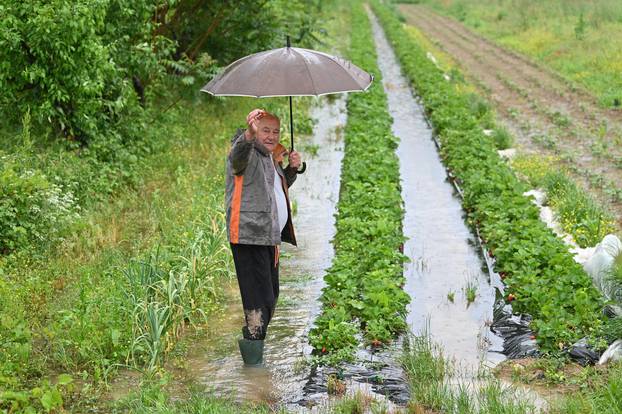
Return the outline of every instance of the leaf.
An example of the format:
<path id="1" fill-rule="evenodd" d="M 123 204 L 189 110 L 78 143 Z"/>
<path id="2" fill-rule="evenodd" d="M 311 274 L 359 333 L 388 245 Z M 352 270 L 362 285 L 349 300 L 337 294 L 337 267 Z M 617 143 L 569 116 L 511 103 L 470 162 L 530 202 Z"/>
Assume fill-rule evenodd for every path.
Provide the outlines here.
<path id="1" fill-rule="evenodd" d="M 44 392 L 41 398 L 41 403 L 45 409 L 49 412 L 53 409 L 61 407 L 63 403 L 62 397 L 60 393 L 57 389 L 53 388 Z"/>

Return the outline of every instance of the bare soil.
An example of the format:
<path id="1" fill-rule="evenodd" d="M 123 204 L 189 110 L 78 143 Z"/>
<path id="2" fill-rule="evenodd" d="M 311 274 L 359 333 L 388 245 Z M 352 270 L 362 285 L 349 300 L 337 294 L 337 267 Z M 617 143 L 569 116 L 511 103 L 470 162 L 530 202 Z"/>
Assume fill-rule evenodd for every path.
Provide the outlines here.
<path id="1" fill-rule="evenodd" d="M 622 111 L 599 107 L 595 98 L 584 90 L 566 81 L 558 75 L 518 54 L 507 50 L 480 36 L 453 19 L 438 14 L 425 6 L 417 5 L 399 5 L 400 10 L 406 18 L 407 23 L 415 26 L 439 48 L 459 65 L 463 73 L 493 104 L 500 120 L 513 135 L 518 148 L 527 153 L 538 153 L 557 156 L 571 172 L 580 184 L 604 204 L 617 217 L 618 227 L 622 227 Z"/>

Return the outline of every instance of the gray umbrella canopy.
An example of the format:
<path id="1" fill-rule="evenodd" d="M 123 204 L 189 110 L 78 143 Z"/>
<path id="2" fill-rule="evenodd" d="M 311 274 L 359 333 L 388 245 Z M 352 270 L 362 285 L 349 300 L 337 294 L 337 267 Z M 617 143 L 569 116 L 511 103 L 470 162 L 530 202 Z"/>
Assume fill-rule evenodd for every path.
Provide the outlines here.
<path id="1" fill-rule="evenodd" d="M 204 86 L 201 90 L 216 96 L 237 96 L 260 97 L 291 96 L 318 96 L 326 94 L 367 90 L 373 81 L 373 76 L 346 60 L 317 51 L 307 49 L 291 47 L 285 47 L 261 52 L 244 57 L 232 63 L 221 73 Z"/>
<path id="2" fill-rule="evenodd" d="M 287 37 L 287 47 L 260 52 L 242 58 L 230 64 L 200 90 L 217 96 L 277 97 L 289 96 L 290 124 L 290 148 L 294 151 L 294 132 L 292 102 L 292 96 L 317 96 L 334 93 L 364 91 L 369 88 L 373 80 L 373 76 L 346 60 L 318 51 L 300 48 L 290 47 L 289 37 Z M 302 168 L 298 173 L 303 173 L 307 166 L 303 161 Z"/>

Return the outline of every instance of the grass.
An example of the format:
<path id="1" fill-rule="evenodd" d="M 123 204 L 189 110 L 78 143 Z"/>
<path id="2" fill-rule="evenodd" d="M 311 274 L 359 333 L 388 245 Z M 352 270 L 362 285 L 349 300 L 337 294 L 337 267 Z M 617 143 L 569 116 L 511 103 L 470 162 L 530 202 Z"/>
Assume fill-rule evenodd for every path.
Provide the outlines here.
<path id="1" fill-rule="evenodd" d="M 111 408 L 111 412 L 118 413 L 157 414 L 236 414 L 254 414 L 285 413 L 285 410 L 275 411 L 266 404 L 260 403 L 239 403 L 230 398 L 222 397 L 197 389 L 191 390 L 189 394 L 173 400 L 165 390 L 166 380 L 162 381 L 149 381 L 142 383 L 138 390 L 132 392 L 129 396 L 118 402 Z"/>
<path id="2" fill-rule="evenodd" d="M 129 365 L 152 370 L 160 366 L 186 329 L 204 324 L 206 314 L 220 303 L 222 286 L 231 279 L 232 267 L 226 239 L 222 196 L 224 163 L 229 137 L 256 102 L 242 99 L 214 99 L 205 97 L 197 103 L 183 102 L 171 124 L 153 126 L 167 129 L 170 141 L 167 150 L 153 155 L 146 164 L 138 185 L 119 189 L 113 197 L 84 212 L 76 230 L 56 247 L 33 256 L 27 250 L 1 258 L 0 307 L 0 355 L 0 385 L 19 394 L 0 402 L 0 407 L 11 405 L 41 407 L 34 390 L 49 382 L 49 377 L 59 372 L 82 378 L 96 387 L 107 382 L 119 366 Z M 285 101 L 265 100 L 262 106 L 284 113 Z M 299 101 L 299 108 L 306 108 L 304 102 Z M 51 384 L 50 392 L 58 391 Z"/>
<path id="3" fill-rule="evenodd" d="M 511 165 L 519 173 L 534 187 L 543 189 L 547 194 L 547 202 L 553 210 L 563 230 L 572 236 L 580 247 L 593 247 L 602 240 L 604 236 L 616 231 L 615 219 L 612 214 L 603 207 L 594 198 L 581 188 L 571 179 L 566 171 L 558 169 L 556 158 L 537 155 L 520 155 L 512 160 Z"/>
<path id="4" fill-rule="evenodd" d="M 224 224 L 224 164 L 231 136 L 237 127 L 243 127 L 245 116 L 252 107 L 261 106 L 287 120 L 288 110 L 285 99 L 214 98 L 202 95 L 184 98 L 174 107 L 155 118 L 150 128 L 161 138 L 140 161 L 140 168 L 131 178 L 114 185 L 112 194 L 98 194 L 98 188 L 93 188 L 87 204 L 60 243 L 49 243 L 34 249 L 15 250 L 9 255 L 0 256 L 0 411 L 88 410 L 107 403 L 99 400 L 102 390 L 120 367 L 131 366 L 151 376 L 164 372 L 163 365 L 169 356 L 183 354 L 183 338 L 189 329 L 204 329 L 211 310 L 218 308 L 233 273 Z M 80 157 L 56 149 L 37 148 L 39 161 L 51 164 L 67 174 L 76 174 L 83 170 Z M 162 405 L 166 409 L 187 412 L 239 412 L 235 405 L 224 411 L 229 402 L 195 400 L 186 404 Z M 311 99 L 295 98 L 297 133 L 311 133 L 312 123 L 306 114 Z M 344 40 L 334 18 L 329 33 L 336 44 Z M 153 401 L 164 402 L 165 396 L 153 391 Z M 282 137 L 286 140 L 288 123 L 283 121 Z"/>
<path id="5" fill-rule="evenodd" d="M 469 278 L 466 283 L 463 289 L 464 294 L 467 301 L 467 307 L 471 305 L 476 299 L 477 295 L 477 284 L 478 284 L 477 280 L 475 280 L 471 278 Z"/>
<path id="6" fill-rule="evenodd" d="M 85 212 L 79 231 L 67 238 L 63 244 L 38 257 L 19 254 L 4 258 L 0 308 L 3 341 L 0 373 L 13 373 L 9 388 L 23 393 L 56 372 L 66 372 L 96 384 L 107 381 L 119 365 L 132 364 L 153 368 L 183 329 L 185 318 L 196 323 L 200 321 L 199 308 L 207 311 L 218 302 L 219 286 L 231 276 L 231 266 L 226 250 L 221 194 L 223 183 L 221 168 L 226 142 L 225 131 L 244 117 L 248 104 L 231 101 L 185 106 L 193 118 L 179 117 L 179 124 L 170 125 L 171 151 L 154 156 L 148 166 L 142 186 L 123 189 L 109 203 L 103 202 L 95 209 Z M 160 336 L 148 335 L 149 327 Z"/>
<path id="7" fill-rule="evenodd" d="M 489 375 L 485 375 L 478 381 L 470 381 L 461 379 L 461 373 L 456 368 L 453 362 L 446 358 L 438 344 L 434 343 L 426 332 L 419 335 L 409 337 L 401 362 L 407 376 L 411 393 L 411 400 L 408 406 L 411 412 L 426 412 L 431 411 L 453 414 L 473 414 L 478 413 L 485 414 L 510 413 L 515 414 L 532 413 L 534 409 L 531 403 L 510 388 L 503 387 L 500 382 Z"/>
<path id="8" fill-rule="evenodd" d="M 487 37 L 509 48 L 524 54 L 556 71 L 571 82 L 581 85 L 598 97 L 601 104 L 608 107 L 620 107 L 622 103 L 622 78 L 618 75 L 622 69 L 622 38 L 611 34 L 622 32 L 622 3 L 616 0 L 598 0 L 588 3 L 578 0 L 553 0 L 544 2 L 535 0 L 511 0 L 507 2 L 501 2 L 494 0 L 422 0 L 417 3 L 423 3 L 462 22 Z"/>
<path id="9" fill-rule="evenodd" d="M 543 359 L 522 361 L 518 364 L 509 361 L 503 364 L 513 365 L 512 369 L 511 380 L 516 383 L 532 387 L 537 391 L 545 393 L 549 402 L 546 412 L 548 414 L 598 414 L 602 413 L 609 414 L 621 412 L 622 384 L 622 365 L 618 363 L 611 364 L 604 366 L 593 366 L 581 367 L 562 359 L 542 358 Z"/>

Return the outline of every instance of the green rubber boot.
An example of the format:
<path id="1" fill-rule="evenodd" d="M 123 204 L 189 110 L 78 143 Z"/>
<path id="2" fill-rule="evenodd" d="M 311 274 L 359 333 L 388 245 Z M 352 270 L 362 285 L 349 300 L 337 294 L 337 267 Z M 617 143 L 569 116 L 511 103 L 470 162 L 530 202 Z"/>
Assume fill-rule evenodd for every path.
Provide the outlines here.
<path id="1" fill-rule="evenodd" d="M 264 340 L 250 340 L 243 338 L 238 340 L 239 347 L 241 355 L 245 365 L 252 366 L 257 366 L 262 364 L 263 360 Z"/>

